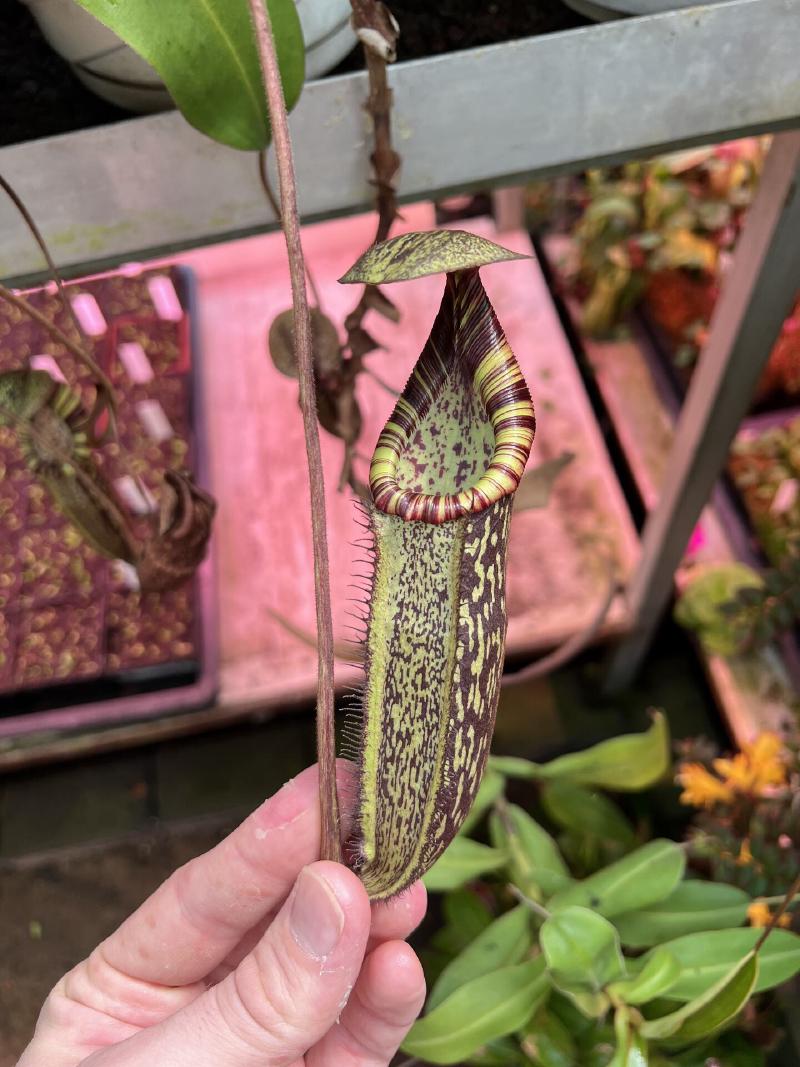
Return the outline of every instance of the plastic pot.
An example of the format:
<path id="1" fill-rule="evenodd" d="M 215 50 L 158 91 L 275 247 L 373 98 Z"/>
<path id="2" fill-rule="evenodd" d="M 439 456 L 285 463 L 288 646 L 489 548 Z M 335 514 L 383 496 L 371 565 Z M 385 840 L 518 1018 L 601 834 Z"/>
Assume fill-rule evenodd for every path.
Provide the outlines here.
<path id="1" fill-rule="evenodd" d="M 604 21 L 632 15 L 648 15 L 697 6 L 697 0 L 563 0 L 569 7 L 583 16 L 596 21 Z M 708 3 L 722 2 L 722 0 L 704 0 Z"/>
<path id="2" fill-rule="evenodd" d="M 22 0 L 30 9 L 47 41 L 72 67 L 78 78 L 95 94 L 120 107 L 139 112 L 155 112 L 173 108 L 171 98 L 153 68 L 115 34 L 72 0 Z M 306 44 L 306 77 L 311 80 L 332 68 L 355 46 L 356 39 L 350 24 L 350 0 L 295 0 Z"/>

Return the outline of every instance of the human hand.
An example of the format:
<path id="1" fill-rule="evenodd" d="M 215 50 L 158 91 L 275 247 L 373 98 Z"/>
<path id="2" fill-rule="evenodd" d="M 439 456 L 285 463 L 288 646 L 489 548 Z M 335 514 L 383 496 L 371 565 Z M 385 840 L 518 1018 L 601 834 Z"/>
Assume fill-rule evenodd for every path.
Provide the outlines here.
<path id="1" fill-rule="evenodd" d="M 425 909 L 425 889 L 419 884 L 389 903 L 371 905 L 357 877 L 342 865 L 319 861 L 318 771 L 312 767 L 288 783 L 215 848 L 180 868 L 114 933 L 57 984 L 44 1004 L 33 1038 L 17 1067 L 386 1067 L 421 1008 L 425 983 L 417 957 L 403 940 L 421 920 Z"/>

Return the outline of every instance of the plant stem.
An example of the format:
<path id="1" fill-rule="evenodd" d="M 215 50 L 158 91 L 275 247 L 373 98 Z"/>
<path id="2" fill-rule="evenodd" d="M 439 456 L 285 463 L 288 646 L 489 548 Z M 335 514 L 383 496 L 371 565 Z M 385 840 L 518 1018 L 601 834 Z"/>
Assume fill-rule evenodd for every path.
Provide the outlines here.
<path id="1" fill-rule="evenodd" d="M 366 29 L 383 38 L 385 45 L 382 55 L 374 46 L 363 41 L 370 91 L 365 107 L 372 119 L 374 132 L 374 150 L 370 157 L 374 169 L 379 219 L 374 243 L 379 243 L 387 238 L 397 212 L 397 207 L 393 179 L 400 165 L 400 158 L 393 148 L 391 138 L 391 119 L 392 91 L 388 85 L 387 61 L 393 61 L 398 33 L 397 26 L 385 4 L 377 0 L 351 0 L 354 27 L 357 31 Z"/>
<path id="2" fill-rule="evenodd" d="M 294 313 L 295 351 L 299 377 L 300 406 L 303 418 L 309 477 L 315 585 L 318 652 L 317 740 L 320 787 L 321 837 L 320 858 L 341 862 L 342 856 L 336 778 L 333 677 L 334 656 L 323 470 L 318 427 L 312 351 L 311 323 L 306 291 L 304 258 L 302 249 L 292 151 L 286 110 L 268 7 L 265 0 L 248 0 L 265 88 L 277 161 L 282 222 L 287 246 Z"/>
<path id="3" fill-rule="evenodd" d="M 380 0 L 351 0 L 352 24 L 362 43 L 368 75 L 369 93 L 364 106 L 372 121 L 374 146 L 370 159 L 373 168 L 378 220 L 374 243 L 385 241 L 398 214 L 393 179 L 400 166 L 400 157 L 391 144 L 391 112 L 393 95 L 388 83 L 387 64 L 395 59 L 398 27 L 388 7 Z M 351 417 L 355 401 L 354 382 L 364 368 L 364 353 L 357 350 L 357 338 L 364 332 L 362 324 L 370 305 L 370 296 L 378 287 L 366 284 L 358 303 L 345 319 L 347 337 L 343 347 L 350 354 L 343 367 L 349 385 L 350 409 L 346 416 Z M 357 493 L 352 467 L 354 446 L 348 442 L 345 446 L 345 454 L 339 480 L 340 491 L 347 483 Z M 368 31 L 373 37 L 365 38 L 360 31 Z"/>
<path id="4" fill-rule="evenodd" d="M 769 905 L 782 904 L 786 899 L 785 893 L 780 895 L 777 895 L 760 898 L 755 898 Z M 793 907 L 796 905 L 800 905 L 800 900 L 795 898 L 789 902 L 788 907 Z"/>
<path id="5" fill-rule="evenodd" d="M 22 199 L 10 183 L 0 174 L 0 186 L 15 206 L 42 253 L 54 281 L 63 306 L 76 334 L 79 344 L 72 349 L 67 341 L 62 341 L 92 372 L 96 376 L 95 386 L 98 392 L 93 414 L 100 412 L 100 398 L 104 393 L 110 417 L 110 429 L 113 439 L 119 444 L 116 422 L 116 402 L 111 383 L 88 353 L 87 347 L 91 342 L 82 329 L 71 302 L 67 296 L 62 279 L 43 236 L 30 212 Z M 29 304 L 17 304 L 25 313 L 36 317 Z M 45 325 L 50 320 L 43 320 Z M 90 421 L 94 423 L 94 416 Z"/>
<path id="6" fill-rule="evenodd" d="M 783 899 L 781 904 L 778 909 L 772 916 L 763 933 L 754 947 L 754 952 L 758 952 L 770 934 L 775 928 L 781 918 L 789 908 L 794 898 L 800 891 L 800 876 L 799 874 L 791 885 Z"/>
<path id="7" fill-rule="evenodd" d="M 66 294 L 62 279 L 43 236 L 31 214 L 22 199 L 13 187 L 4 177 L 0 174 L 0 187 L 14 204 L 42 253 L 52 277 L 55 283 L 64 308 L 73 325 L 79 340 L 86 340 L 72 305 Z"/>
<path id="8" fill-rule="evenodd" d="M 540 917 L 545 920 L 551 918 L 551 913 L 543 906 L 534 900 L 512 883 L 508 883 L 507 887 L 512 896 L 514 897 Z"/>
<path id="9" fill-rule="evenodd" d="M 258 155 L 259 178 L 268 201 L 278 223 L 283 226 L 281 207 L 274 194 L 267 169 L 267 158 L 268 148 L 264 148 Z M 308 285 L 311 290 L 314 305 L 321 310 L 321 299 L 313 275 L 307 263 L 305 268 Z"/>
<path id="10" fill-rule="evenodd" d="M 73 341 L 25 298 L 0 284 L 0 298 L 22 311 L 48 332 L 54 340 L 61 344 L 66 348 L 81 362 L 89 368 L 96 379 L 96 384 L 101 385 L 107 393 L 109 402 L 113 404 L 113 388 L 108 378 L 87 351 Z"/>
<path id="11" fill-rule="evenodd" d="M 374 138 L 374 149 L 370 156 L 374 174 L 374 183 L 377 189 L 376 202 L 378 221 L 374 243 L 379 243 L 387 239 L 398 211 L 393 179 L 400 166 L 400 157 L 392 147 L 391 132 L 391 111 L 393 95 L 388 83 L 386 54 L 379 54 L 375 47 L 363 42 L 363 47 L 369 82 L 369 94 L 364 107 L 372 119 Z M 387 7 L 378 0 L 351 0 L 355 32 L 367 30 L 379 35 L 385 42 L 389 56 L 393 59 L 397 36 L 396 26 Z M 366 284 L 359 302 L 347 318 L 348 346 L 352 347 L 352 339 L 360 328 L 367 310 L 370 289 L 377 288 Z M 355 361 L 356 371 L 361 367 L 361 359 Z"/>
<path id="12" fill-rule="evenodd" d="M 593 640 L 602 626 L 616 596 L 622 591 L 622 587 L 616 575 L 613 562 L 607 558 L 607 587 L 602 601 L 595 615 L 585 628 L 566 640 L 554 650 L 533 663 L 513 672 L 504 674 L 500 684 L 505 688 L 527 683 L 552 673 L 579 655 Z"/>

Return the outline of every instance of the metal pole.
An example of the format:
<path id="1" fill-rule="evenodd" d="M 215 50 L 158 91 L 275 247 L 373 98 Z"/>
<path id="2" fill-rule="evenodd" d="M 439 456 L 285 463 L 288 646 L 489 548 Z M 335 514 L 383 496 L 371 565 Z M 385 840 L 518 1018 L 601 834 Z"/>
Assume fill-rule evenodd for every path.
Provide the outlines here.
<path id="1" fill-rule="evenodd" d="M 626 594 L 633 625 L 632 632 L 620 643 L 611 658 L 605 688 L 612 693 L 629 684 L 643 660 L 673 590 L 673 577 L 695 525 L 725 461 L 734 434 L 750 406 L 754 388 L 800 286 L 800 130 L 775 136 L 755 200 L 750 207 L 730 271 L 710 324 L 709 337 L 696 370 L 676 428 L 675 442 L 658 503 L 647 519 L 642 538 L 642 555 Z"/>
<path id="2" fill-rule="evenodd" d="M 525 188 L 520 186 L 495 188 L 492 193 L 492 203 L 496 230 L 500 234 L 525 228 Z"/>

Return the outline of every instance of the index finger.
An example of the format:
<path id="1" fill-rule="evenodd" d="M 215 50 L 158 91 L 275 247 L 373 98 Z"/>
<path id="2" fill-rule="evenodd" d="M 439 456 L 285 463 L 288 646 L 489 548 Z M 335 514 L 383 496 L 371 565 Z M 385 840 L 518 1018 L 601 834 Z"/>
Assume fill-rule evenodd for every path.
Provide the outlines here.
<path id="1" fill-rule="evenodd" d="M 187 985 L 202 980 L 229 955 L 246 933 L 279 906 L 287 896 L 301 869 L 319 858 L 320 836 L 318 772 L 315 765 L 288 782 L 215 848 L 178 869 L 101 946 L 102 958 L 116 970 L 139 980 L 171 986 Z M 337 779 L 341 796 L 351 790 L 349 765 L 339 760 Z"/>

